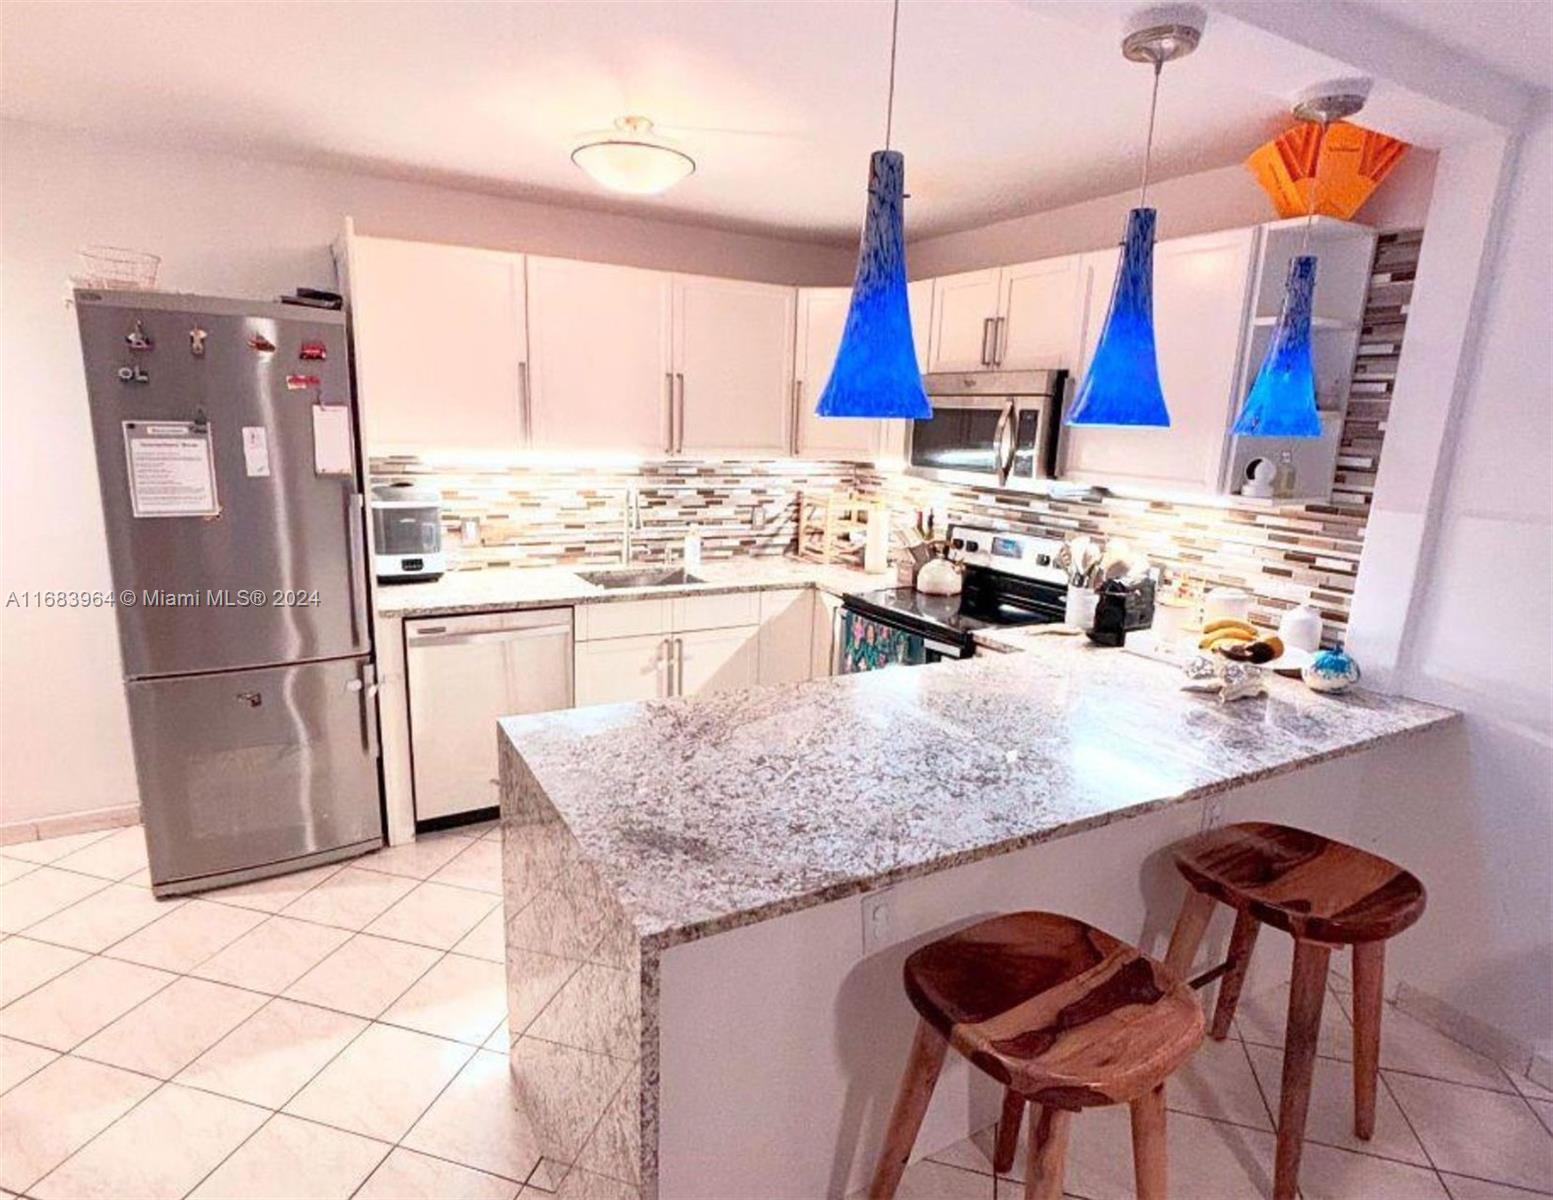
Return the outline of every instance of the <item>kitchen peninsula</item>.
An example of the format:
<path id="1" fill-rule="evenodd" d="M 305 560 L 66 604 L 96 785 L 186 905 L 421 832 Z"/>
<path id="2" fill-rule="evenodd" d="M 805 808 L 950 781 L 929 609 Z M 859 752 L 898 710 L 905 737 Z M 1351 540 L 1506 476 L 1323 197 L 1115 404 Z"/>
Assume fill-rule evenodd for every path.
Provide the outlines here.
<path id="1" fill-rule="evenodd" d="M 1309 826 L 1340 820 L 1345 773 L 1390 742 L 1453 722 L 1447 709 L 1361 691 L 1333 698 L 1277 678 L 1268 696 L 1229 704 L 1181 691 L 1176 669 L 1081 641 L 1037 635 L 1017 653 L 677 701 L 617 705 L 504 720 L 500 733 L 509 1016 L 520 1131 L 543 1179 L 564 1194 L 679 1197 L 845 1195 L 861 1187 L 872 1164 L 912 1020 L 898 978 L 906 953 L 943 930 L 994 910 L 1044 906 L 1070 912 L 1154 950 L 1180 898 L 1157 851 L 1206 825 L 1272 811 Z M 952 1067 L 943 1077 L 917 1146 L 926 1153 L 993 1122 L 997 1094 Z"/>

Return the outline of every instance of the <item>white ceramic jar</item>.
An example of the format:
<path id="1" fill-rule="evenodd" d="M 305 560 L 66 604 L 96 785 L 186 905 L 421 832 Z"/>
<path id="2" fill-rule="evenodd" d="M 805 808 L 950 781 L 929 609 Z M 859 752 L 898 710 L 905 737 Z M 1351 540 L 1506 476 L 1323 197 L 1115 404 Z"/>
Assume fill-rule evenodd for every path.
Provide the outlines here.
<path id="1" fill-rule="evenodd" d="M 1218 620 L 1229 619 L 1248 622 L 1252 599 L 1250 594 L 1240 589 L 1225 587 L 1217 587 L 1208 591 L 1204 600 L 1203 620 L 1206 625 Z"/>
<path id="2" fill-rule="evenodd" d="M 1279 622 L 1279 636 L 1287 648 L 1313 653 L 1320 647 L 1323 628 L 1323 621 L 1319 610 L 1312 604 L 1304 603 L 1286 611 Z"/>

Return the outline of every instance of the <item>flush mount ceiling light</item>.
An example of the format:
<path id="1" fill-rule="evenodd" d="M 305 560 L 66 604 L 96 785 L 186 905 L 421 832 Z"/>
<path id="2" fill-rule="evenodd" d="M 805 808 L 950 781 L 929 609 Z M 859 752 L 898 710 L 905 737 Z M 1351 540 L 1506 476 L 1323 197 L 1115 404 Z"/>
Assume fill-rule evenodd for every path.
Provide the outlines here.
<path id="1" fill-rule="evenodd" d="M 926 419 L 933 414 L 923 385 L 915 349 L 906 286 L 905 242 L 903 229 L 904 157 L 891 148 L 899 0 L 894 1 L 884 150 L 871 154 L 867 205 L 850 304 L 837 357 L 815 410 L 820 417 Z"/>
<path id="2" fill-rule="evenodd" d="M 1320 174 L 1312 176 L 1305 225 L 1299 253 L 1290 261 L 1282 307 L 1263 361 L 1232 430 L 1238 436 L 1319 438 L 1323 431 L 1317 403 L 1311 344 L 1312 306 L 1317 264 L 1316 256 L 1308 254 L 1310 235 L 1316 209 Z M 1365 104 L 1367 88 L 1363 81 L 1350 81 L 1313 94 L 1294 106 L 1295 117 L 1319 125 L 1319 131 L 1314 162 L 1320 163 L 1320 142 L 1330 124 L 1358 113 Z"/>
<path id="3" fill-rule="evenodd" d="M 1099 426 L 1169 427 L 1170 420 L 1159 380 L 1152 308 L 1152 264 L 1157 210 L 1145 206 L 1160 79 L 1164 64 L 1190 54 L 1199 44 L 1203 20 L 1201 11 L 1183 5 L 1141 13 L 1138 26 L 1123 39 L 1122 53 L 1130 61 L 1152 65 L 1154 78 L 1138 205 L 1130 211 L 1107 318 L 1067 421 L 1068 425 Z"/>
<path id="4" fill-rule="evenodd" d="M 649 195 L 664 192 L 694 172 L 696 164 L 690 156 L 653 133 L 653 123 L 643 116 L 625 116 L 616 120 L 613 130 L 592 136 L 572 152 L 572 161 L 603 187 L 626 194 Z"/>

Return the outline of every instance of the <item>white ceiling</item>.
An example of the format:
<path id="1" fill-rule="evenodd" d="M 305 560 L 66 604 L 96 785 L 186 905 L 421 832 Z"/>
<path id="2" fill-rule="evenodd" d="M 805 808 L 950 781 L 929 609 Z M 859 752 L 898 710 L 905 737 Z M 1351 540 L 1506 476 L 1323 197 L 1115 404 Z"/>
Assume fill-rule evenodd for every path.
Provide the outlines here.
<path id="1" fill-rule="evenodd" d="M 861 217 L 867 156 L 883 142 L 890 6 L 885 0 L 822 3 L 262 4 L 18 3 L 3 4 L 3 111 L 6 116 L 253 156 L 366 169 L 520 195 L 613 207 L 825 240 L 851 240 Z M 1005 0 L 907 0 L 902 9 L 894 144 L 905 152 L 913 236 L 958 229 L 1127 188 L 1138 177 L 1150 71 L 1121 59 L 1114 31 L 1078 28 Z M 1203 52 L 1165 72 L 1155 170 L 1162 177 L 1236 162 L 1282 124 L 1282 103 L 1202 69 Z M 568 161 L 578 137 L 626 113 L 645 113 L 698 159 L 698 173 L 663 198 L 619 201 L 601 192 Z"/>
<path id="2" fill-rule="evenodd" d="M 891 10 L 888 0 L 794 2 L 394 3 L 366 0 L 283 4 L 6 2 L 0 6 L 0 111 L 7 116 L 147 141 L 445 182 L 489 191 L 841 242 L 856 237 L 868 153 L 882 144 Z M 1130 3 L 1043 4 L 1034 0 L 906 0 L 902 7 L 894 144 L 906 153 L 912 236 L 953 231 L 1128 188 L 1138 179 L 1150 71 L 1120 58 L 1117 32 Z M 1212 17 L 1200 51 L 1165 71 L 1155 161 L 1158 178 L 1234 163 L 1286 124 L 1287 102 L 1237 56 L 1228 26 L 1216 43 Z M 621 199 L 600 191 L 568 161 L 577 140 L 627 112 L 647 115 L 698 159 L 698 173 L 663 197 Z M 1486 59 L 1536 66 L 1535 3 L 1431 4 L 1424 0 L 1364 0 L 1365 6 L 1434 36 L 1453 31 Z M 1521 37 L 1505 25 L 1451 24 L 1443 10 L 1520 12 Z"/>
<path id="3" fill-rule="evenodd" d="M 1553 87 L 1553 6 L 1545 0 L 1360 0 L 1362 6 L 1437 42 L 1469 60 L 1488 67 L 1518 81 L 1545 90 Z"/>

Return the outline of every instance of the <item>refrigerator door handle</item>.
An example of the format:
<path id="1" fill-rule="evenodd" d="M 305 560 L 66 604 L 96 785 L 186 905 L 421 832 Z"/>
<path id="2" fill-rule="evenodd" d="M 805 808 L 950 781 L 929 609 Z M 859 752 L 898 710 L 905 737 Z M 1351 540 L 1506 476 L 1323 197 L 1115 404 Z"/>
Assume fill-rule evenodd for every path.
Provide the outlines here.
<path id="1" fill-rule="evenodd" d="M 375 759 L 380 756 L 380 749 L 376 705 L 375 701 L 378 689 L 375 665 L 368 662 L 361 665 L 361 679 L 352 690 L 360 691 L 361 711 L 363 726 L 363 745 L 369 756 Z"/>
<path id="2" fill-rule="evenodd" d="M 351 600 L 350 627 L 354 652 L 366 652 L 370 649 L 367 628 L 364 531 L 365 515 L 365 498 L 360 492 L 347 493 L 347 568 L 350 574 Z"/>

